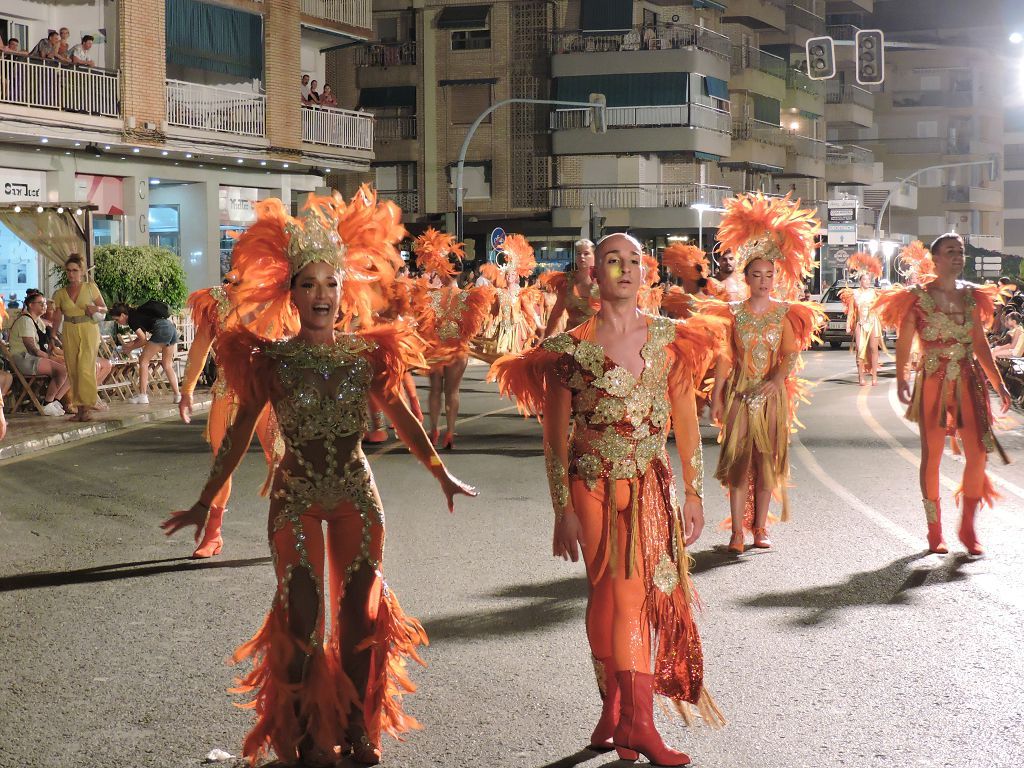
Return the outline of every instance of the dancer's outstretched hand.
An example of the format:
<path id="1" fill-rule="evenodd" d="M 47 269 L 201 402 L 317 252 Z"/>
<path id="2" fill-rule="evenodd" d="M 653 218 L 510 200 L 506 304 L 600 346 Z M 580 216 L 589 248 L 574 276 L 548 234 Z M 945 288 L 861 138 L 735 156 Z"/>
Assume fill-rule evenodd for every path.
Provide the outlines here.
<path id="1" fill-rule="evenodd" d="M 171 516 L 160 525 L 168 537 L 182 529 L 192 525 L 196 526 L 195 541 L 199 542 L 201 533 L 208 517 L 209 509 L 207 505 L 197 502 L 191 509 L 173 512 Z"/>
<path id="2" fill-rule="evenodd" d="M 576 513 L 567 509 L 560 521 L 556 522 L 554 529 L 553 544 L 553 556 L 574 562 L 579 561 L 579 549 L 584 546 L 582 531 L 582 526 Z"/>
<path id="3" fill-rule="evenodd" d="M 179 404 L 179 414 L 182 421 L 186 424 L 190 424 L 191 420 L 193 405 L 193 396 L 191 392 L 181 392 L 180 394 L 181 398 Z"/>
<path id="4" fill-rule="evenodd" d="M 454 497 L 457 495 L 465 495 L 470 497 L 474 497 L 478 496 L 478 492 L 474 487 L 467 484 L 452 475 L 446 471 L 440 479 L 442 490 L 445 495 L 447 501 L 447 505 L 450 513 L 454 513 Z"/>
<path id="5" fill-rule="evenodd" d="M 689 546 L 696 542 L 703 530 L 704 524 L 704 518 L 703 505 L 701 500 L 698 499 L 688 500 L 684 503 L 683 510 L 683 517 L 685 545 Z"/>

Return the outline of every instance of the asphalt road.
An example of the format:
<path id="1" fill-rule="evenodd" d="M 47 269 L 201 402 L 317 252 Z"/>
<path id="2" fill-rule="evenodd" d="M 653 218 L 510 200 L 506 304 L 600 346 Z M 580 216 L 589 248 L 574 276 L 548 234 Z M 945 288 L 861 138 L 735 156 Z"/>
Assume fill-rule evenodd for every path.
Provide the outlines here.
<path id="1" fill-rule="evenodd" d="M 696 766 L 723 768 L 870 766 L 1017 766 L 1024 760 L 1024 473 L 1020 465 L 995 468 L 1005 500 L 981 517 L 980 534 L 989 554 L 980 560 L 927 554 L 917 478 L 916 437 L 893 407 L 891 370 L 878 388 L 857 388 L 849 352 L 813 351 L 805 375 L 819 382 L 793 449 L 793 521 L 774 529 L 775 550 L 733 558 L 723 551 L 729 535 L 711 523 L 693 550 L 709 685 L 731 722 L 722 732 L 661 720 L 666 740 L 690 753 Z M 250 453 L 237 475 L 223 555 L 206 562 L 189 561 L 190 538 L 164 539 L 157 526 L 169 511 L 192 503 L 210 466 L 200 426 L 166 423 L 66 447 L 0 467 L 0 767 L 196 767 L 214 746 L 237 754 L 251 718 L 225 694 L 236 672 L 224 663 L 231 650 L 256 631 L 271 600 L 274 582 L 265 537 L 266 502 L 256 495 L 265 473 L 260 454 Z M 482 381 L 483 367 L 471 367 L 465 385 L 464 420 L 449 466 L 482 491 L 449 516 L 434 482 L 402 448 L 390 447 L 372 458 L 389 519 L 386 571 L 406 610 L 424 622 L 432 641 L 407 708 L 426 726 L 403 743 L 386 741 L 384 765 L 397 767 L 524 768 L 627 765 L 583 750 L 599 709 L 582 622 L 586 587 L 582 567 L 550 558 L 550 518 L 538 425 L 522 419 Z M 709 522 L 725 517 L 726 499 L 709 481 L 706 505 Z M 1010 451 L 1024 458 L 1024 433 L 1017 418 L 1003 438 Z M 944 503 L 949 511 L 960 464 L 945 461 Z M 713 430 L 704 428 L 708 467 L 717 459 Z M 954 543 L 957 514 L 946 512 L 947 539 Z"/>

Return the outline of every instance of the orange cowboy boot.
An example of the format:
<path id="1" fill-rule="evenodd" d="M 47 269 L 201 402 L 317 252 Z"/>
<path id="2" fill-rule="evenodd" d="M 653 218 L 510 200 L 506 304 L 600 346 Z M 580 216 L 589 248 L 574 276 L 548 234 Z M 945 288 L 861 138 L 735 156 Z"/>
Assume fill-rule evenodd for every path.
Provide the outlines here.
<path id="1" fill-rule="evenodd" d="M 204 559 L 220 554 L 223 546 L 222 531 L 222 522 L 226 507 L 215 505 L 211 505 L 201 541 L 191 557 L 195 559 Z"/>
<path id="2" fill-rule="evenodd" d="M 982 555 L 984 551 L 978 540 L 975 529 L 975 516 L 982 503 L 982 499 L 973 499 L 963 496 L 963 506 L 962 515 L 958 535 L 959 539 L 970 555 L 977 557 Z"/>
<path id="3" fill-rule="evenodd" d="M 593 657 L 594 668 L 600 694 L 602 698 L 602 713 L 591 737 L 590 746 L 592 750 L 604 752 L 615 749 L 613 738 L 617 723 L 621 704 L 621 699 L 617 675 L 608 671 L 612 661 L 612 657 L 600 659 Z M 626 754 L 621 755 L 623 759 L 634 760 L 638 759 L 638 753 L 626 749 Z"/>
<path id="4" fill-rule="evenodd" d="M 654 675 L 628 670 L 616 672 L 621 698 L 620 718 L 614 734 L 614 744 L 620 758 L 632 759 L 628 756 L 636 751 L 648 759 L 653 765 L 665 768 L 675 768 L 690 764 L 690 756 L 667 747 L 655 727 L 653 716 Z"/>
<path id="5" fill-rule="evenodd" d="M 928 545 L 930 552 L 935 553 L 944 554 L 948 553 L 948 548 L 943 539 L 941 523 L 941 515 L 940 502 L 937 500 L 933 501 L 928 499 L 924 499 L 923 503 L 926 515 L 928 533 L 927 534 Z"/>

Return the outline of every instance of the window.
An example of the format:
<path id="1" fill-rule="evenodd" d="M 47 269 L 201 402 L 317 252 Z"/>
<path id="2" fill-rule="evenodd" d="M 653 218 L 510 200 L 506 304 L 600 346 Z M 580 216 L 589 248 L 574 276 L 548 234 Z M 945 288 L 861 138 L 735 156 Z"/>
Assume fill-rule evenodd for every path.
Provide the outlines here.
<path id="1" fill-rule="evenodd" d="M 489 199 L 491 195 L 491 161 L 466 163 L 463 167 L 463 200 L 482 199 Z M 449 178 L 450 186 L 454 193 L 458 167 L 456 163 L 449 166 Z"/>
<path id="2" fill-rule="evenodd" d="M 416 163 L 391 163 L 389 164 L 376 164 L 372 166 L 375 177 L 375 186 L 378 190 L 389 191 L 405 191 L 417 189 L 416 168 Z"/>
<path id="3" fill-rule="evenodd" d="M 453 125 L 469 125 L 492 104 L 492 86 L 488 84 L 468 84 L 448 87 L 448 112 L 449 122 Z M 488 115 L 484 122 L 490 124 L 492 116 Z"/>
<path id="4" fill-rule="evenodd" d="M 491 49 L 491 37 L 489 28 L 480 30 L 456 30 L 451 33 L 451 50 L 455 51 Z"/>

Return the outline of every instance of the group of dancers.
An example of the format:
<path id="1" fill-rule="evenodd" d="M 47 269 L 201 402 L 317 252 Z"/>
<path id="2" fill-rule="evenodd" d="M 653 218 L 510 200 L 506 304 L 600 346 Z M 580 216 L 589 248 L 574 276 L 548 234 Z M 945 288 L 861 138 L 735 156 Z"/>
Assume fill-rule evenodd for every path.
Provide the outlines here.
<path id="1" fill-rule="evenodd" d="M 371 766 L 381 759 L 381 737 L 420 727 L 403 708 L 403 696 L 415 689 L 405 667 L 427 640 L 421 624 L 404 613 L 383 572 L 384 513 L 361 442 L 380 427 L 380 412 L 440 486 L 450 512 L 456 496 L 477 493 L 450 473 L 435 448 L 454 445 L 459 385 L 470 355 L 492 362 L 488 377 L 527 414 L 541 418 L 546 469 L 554 515 L 552 554 L 585 562 L 589 585 L 586 627 L 603 708 L 589 745 L 632 761 L 642 754 L 657 766 L 683 766 L 690 758 L 665 744 L 653 723 L 654 698 L 664 696 L 683 719 L 721 726 L 726 721 L 705 684 L 702 648 L 693 610 L 697 600 L 686 551 L 704 530 L 704 469 L 698 415 L 708 404 L 722 444 L 714 476 L 729 494 L 732 552 L 743 553 L 749 531 L 755 547 L 769 548 L 768 519 L 773 497 L 788 517 L 789 442 L 798 403 L 808 396 L 800 357 L 826 319 L 820 304 L 798 299 L 813 268 L 817 220 L 796 201 L 747 193 L 727 201 L 718 235 L 722 271 L 712 278 L 706 254 L 692 246 L 675 246 L 662 255 L 673 284 L 659 285 L 658 265 L 629 234 L 612 234 L 581 250 L 573 271 L 544 277 L 540 298 L 520 281 L 536 268 L 526 238 L 510 235 L 478 285 L 457 286 L 461 245 L 443 233 L 429 231 L 416 240 L 417 279 L 407 276 L 397 246 L 404 234 L 398 209 L 365 186 L 351 198 L 311 197 L 300 217 L 292 217 L 277 199 L 259 203 L 256 223 L 238 238 L 225 285 L 195 293 L 190 301 L 197 330 L 182 388 L 181 417 L 190 419 L 193 390 L 211 349 L 218 364 L 207 436 L 216 457 L 198 502 L 164 522 L 167 534 L 195 526 L 198 558 L 219 554 L 232 476 L 255 433 L 263 446 L 269 470 L 269 537 L 278 586 L 262 629 L 232 657 L 253 665 L 234 691 L 250 695 L 257 721 L 244 742 L 244 755 L 254 762 L 271 750 L 286 764 L 331 766 L 342 758 Z M 850 299 L 852 327 L 870 329 L 858 335 L 857 354 L 877 341 L 874 323 L 898 327 L 898 388 L 922 430 L 922 487 L 932 551 L 945 551 L 939 523 L 938 462 L 946 435 L 967 454 L 960 539 L 974 555 L 981 552 L 972 522 L 979 505 L 995 496 L 984 471 L 987 453 L 997 449 L 985 378 L 1009 404 L 983 335 L 997 300 L 994 290 L 957 282 L 963 263 L 963 242 L 947 234 L 918 256 L 916 284 Z M 425 425 L 409 375 L 428 373 L 430 397 Z M 679 500 L 666 446 L 670 430 L 681 462 L 683 499 Z M 447 409 L 444 438 L 440 437 L 442 400 Z M 868 271 L 859 291 L 873 290 Z"/>

